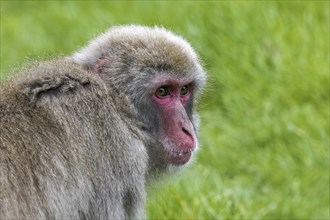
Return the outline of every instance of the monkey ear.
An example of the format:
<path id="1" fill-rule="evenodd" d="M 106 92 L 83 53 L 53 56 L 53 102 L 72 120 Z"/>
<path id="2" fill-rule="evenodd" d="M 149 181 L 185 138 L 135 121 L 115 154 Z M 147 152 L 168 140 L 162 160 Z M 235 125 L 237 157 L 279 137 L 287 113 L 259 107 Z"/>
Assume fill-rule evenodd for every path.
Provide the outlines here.
<path id="1" fill-rule="evenodd" d="M 98 58 L 91 68 L 94 73 L 100 74 L 103 70 L 104 69 L 108 67 L 110 67 L 111 59 L 108 55 L 102 55 L 102 56 Z"/>

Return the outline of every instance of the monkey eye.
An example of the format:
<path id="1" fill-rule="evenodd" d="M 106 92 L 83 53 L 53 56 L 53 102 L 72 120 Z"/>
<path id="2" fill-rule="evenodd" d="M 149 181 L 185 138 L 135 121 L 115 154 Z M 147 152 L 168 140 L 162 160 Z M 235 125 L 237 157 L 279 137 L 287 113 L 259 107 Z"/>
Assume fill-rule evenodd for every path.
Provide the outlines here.
<path id="1" fill-rule="evenodd" d="M 159 88 L 158 88 L 156 92 L 156 96 L 159 98 L 163 98 L 169 95 L 169 89 L 166 87 L 161 87 Z"/>
<path id="2" fill-rule="evenodd" d="M 181 89 L 180 94 L 181 95 L 183 96 L 188 94 L 189 90 L 189 86 L 188 85 L 184 85 Z"/>

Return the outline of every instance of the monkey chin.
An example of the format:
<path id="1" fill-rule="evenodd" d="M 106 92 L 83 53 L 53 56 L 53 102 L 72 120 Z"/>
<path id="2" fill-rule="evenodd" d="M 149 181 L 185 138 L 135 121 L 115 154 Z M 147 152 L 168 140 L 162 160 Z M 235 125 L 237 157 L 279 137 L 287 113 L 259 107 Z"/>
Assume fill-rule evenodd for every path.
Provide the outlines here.
<path id="1" fill-rule="evenodd" d="M 194 148 L 183 150 L 184 149 L 177 150 L 179 149 L 175 149 L 171 148 L 173 149 L 166 149 L 166 157 L 167 159 L 169 164 L 176 165 L 178 166 L 186 164 L 190 159 L 194 150 Z"/>
<path id="2" fill-rule="evenodd" d="M 198 147 L 198 142 L 196 138 L 195 137 L 193 143 L 187 143 L 181 142 L 176 144 L 172 141 L 171 141 L 167 139 L 165 140 L 167 141 L 162 143 L 164 154 L 164 158 L 167 164 L 168 165 L 172 165 L 178 167 L 182 166 L 188 163 L 191 159 L 194 152 L 197 151 Z"/>

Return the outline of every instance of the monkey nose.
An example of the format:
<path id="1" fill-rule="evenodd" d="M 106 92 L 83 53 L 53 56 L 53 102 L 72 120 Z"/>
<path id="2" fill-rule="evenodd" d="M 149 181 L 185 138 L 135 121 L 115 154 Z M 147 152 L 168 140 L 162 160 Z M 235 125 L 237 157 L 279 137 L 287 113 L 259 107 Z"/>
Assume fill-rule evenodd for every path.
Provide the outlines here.
<path id="1" fill-rule="evenodd" d="M 185 135 L 188 136 L 189 141 L 188 139 L 187 141 L 187 137 L 185 138 L 183 139 L 185 139 L 187 143 L 186 144 L 191 146 L 188 148 L 192 148 L 194 145 L 194 139 L 192 133 L 189 131 L 190 130 L 184 127 L 182 127 L 182 130 Z"/>

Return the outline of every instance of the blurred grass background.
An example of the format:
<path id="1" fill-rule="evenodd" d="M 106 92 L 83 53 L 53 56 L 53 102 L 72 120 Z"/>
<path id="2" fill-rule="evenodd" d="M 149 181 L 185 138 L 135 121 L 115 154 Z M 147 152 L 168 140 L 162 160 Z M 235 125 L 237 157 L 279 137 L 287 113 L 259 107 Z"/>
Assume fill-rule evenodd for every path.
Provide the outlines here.
<path id="1" fill-rule="evenodd" d="M 147 215 L 151 219 L 329 219 L 329 1 L 112 1 L 1 1 L 1 74 L 3 78 L 11 68 L 19 66 L 31 60 L 51 56 L 66 55 L 72 53 L 108 27 L 113 25 L 135 23 L 149 25 L 161 25 L 172 30 L 188 39 L 200 54 L 209 75 L 209 83 L 200 103 L 200 110 L 202 121 L 200 132 L 201 147 L 194 164 L 175 178 L 149 190 L 147 209 Z"/>

